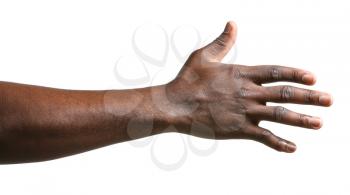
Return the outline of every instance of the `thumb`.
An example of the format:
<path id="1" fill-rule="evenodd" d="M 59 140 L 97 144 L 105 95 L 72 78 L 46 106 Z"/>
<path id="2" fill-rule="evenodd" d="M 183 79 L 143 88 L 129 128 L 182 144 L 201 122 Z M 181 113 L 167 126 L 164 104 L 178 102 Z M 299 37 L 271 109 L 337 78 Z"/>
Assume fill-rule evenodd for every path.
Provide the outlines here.
<path id="1" fill-rule="evenodd" d="M 228 21 L 226 25 L 224 30 L 220 36 L 215 39 L 215 40 L 206 46 L 202 48 L 204 56 L 210 61 L 214 61 L 218 62 L 221 61 L 230 50 L 234 44 L 236 39 L 237 32 L 237 28 L 236 24 L 232 21 Z"/>

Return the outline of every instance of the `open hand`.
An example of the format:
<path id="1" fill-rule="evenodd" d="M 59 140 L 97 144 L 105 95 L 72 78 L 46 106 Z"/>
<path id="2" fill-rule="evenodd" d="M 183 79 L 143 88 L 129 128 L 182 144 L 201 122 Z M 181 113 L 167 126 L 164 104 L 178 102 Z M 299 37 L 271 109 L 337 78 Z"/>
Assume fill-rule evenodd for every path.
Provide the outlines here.
<path id="1" fill-rule="evenodd" d="M 177 113 L 180 113 L 176 123 L 179 129 L 184 129 L 184 133 L 206 138 L 221 139 L 241 138 L 255 140 L 279 151 L 288 152 L 293 152 L 297 149 L 295 144 L 279 137 L 275 135 L 270 131 L 259 126 L 260 121 L 264 120 L 313 129 L 319 129 L 322 125 L 322 121 L 320 118 L 294 112 L 287 109 L 281 106 L 266 106 L 266 102 L 305 104 L 321 106 L 330 106 L 332 103 L 332 98 L 329 94 L 322 92 L 299 88 L 287 85 L 265 87 L 261 84 L 283 81 L 312 85 L 316 82 L 315 76 L 311 73 L 307 71 L 294 68 L 272 65 L 247 66 L 231 64 L 225 64 L 220 62 L 234 44 L 236 37 L 236 25 L 232 22 L 228 22 L 223 33 L 210 44 L 193 52 L 176 78 L 167 85 L 167 90 L 168 98 L 180 105 Z"/>

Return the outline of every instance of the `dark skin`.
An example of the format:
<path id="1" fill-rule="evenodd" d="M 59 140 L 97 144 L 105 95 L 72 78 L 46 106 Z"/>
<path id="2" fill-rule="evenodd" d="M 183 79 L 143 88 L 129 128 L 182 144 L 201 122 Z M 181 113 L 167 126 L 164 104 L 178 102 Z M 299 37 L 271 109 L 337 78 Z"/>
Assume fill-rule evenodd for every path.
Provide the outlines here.
<path id="1" fill-rule="evenodd" d="M 192 53 L 176 78 L 167 84 L 145 88 L 122 90 L 66 90 L 4 82 L 0 82 L 0 164 L 45 161 L 75 154 L 113 144 L 167 132 L 177 132 L 210 139 L 248 139 L 260 142 L 278 151 L 291 153 L 297 149 L 295 144 L 275 135 L 270 131 L 259 126 L 259 122 L 265 120 L 312 129 L 319 129 L 323 125 L 320 118 L 293 112 L 280 106 L 266 106 L 266 102 L 290 103 L 323 106 L 331 106 L 332 98 L 328 93 L 298 88 L 289 85 L 265 87 L 261 84 L 282 81 L 300 83 L 306 85 L 313 85 L 316 80 L 315 76 L 307 71 L 289 67 L 265 65 L 255 66 L 247 66 L 221 63 L 221 61 L 234 44 L 236 37 L 236 27 L 233 22 L 229 22 L 220 36 L 210 44 Z"/>

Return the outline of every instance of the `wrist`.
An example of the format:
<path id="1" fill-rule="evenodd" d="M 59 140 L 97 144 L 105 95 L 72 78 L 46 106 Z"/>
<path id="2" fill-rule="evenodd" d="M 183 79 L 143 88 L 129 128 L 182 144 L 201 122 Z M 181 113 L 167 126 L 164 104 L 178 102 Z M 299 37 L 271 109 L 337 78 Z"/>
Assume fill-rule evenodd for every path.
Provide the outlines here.
<path id="1" fill-rule="evenodd" d="M 104 92 L 104 106 L 107 113 L 113 117 L 114 124 L 118 125 L 117 129 L 122 129 L 127 139 L 135 139 L 165 132 L 174 131 L 173 125 L 174 127 L 177 123 L 177 114 L 176 107 L 167 96 L 167 85 L 160 85 L 151 87 L 134 89 L 118 90 L 112 90 Z"/>
<path id="2" fill-rule="evenodd" d="M 177 132 L 182 133 L 189 134 L 189 130 L 192 123 L 192 113 L 197 109 L 198 105 L 192 103 L 191 98 L 191 94 L 187 94 L 183 88 L 179 88 L 179 85 L 176 84 L 176 81 L 173 81 L 165 85 L 161 85 L 152 87 L 150 89 L 151 104 L 157 114 L 158 112 L 160 116 L 159 118 L 166 123 L 168 128 L 163 130 L 163 132 Z"/>
<path id="3" fill-rule="evenodd" d="M 140 89 L 136 89 L 143 95 L 143 100 L 136 111 L 138 116 L 145 116 L 146 120 L 151 121 L 152 125 L 152 134 L 159 134 L 165 132 L 169 132 L 175 130 L 171 126 L 176 125 L 176 118 L 174 115 L 174 108 L 167 95 L 167 84 L 163 85 L 154 86 Z"/>

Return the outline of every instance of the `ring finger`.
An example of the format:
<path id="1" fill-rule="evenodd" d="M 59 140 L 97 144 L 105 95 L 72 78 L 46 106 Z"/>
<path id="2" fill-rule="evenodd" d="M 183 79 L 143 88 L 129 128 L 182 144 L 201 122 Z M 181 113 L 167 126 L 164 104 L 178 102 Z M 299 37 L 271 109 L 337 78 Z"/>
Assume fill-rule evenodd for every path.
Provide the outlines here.
<path id="1" fill-rule="evenodd" d="M 259 120 L 264 120 L 269 121 L 276 122 L 289 125 L 296 126 L 313 129 L 317 129 L 321 128 L 322 124 L 322 120 L 320 118 L 306 115 L 299 113 L 294 112 L 287 109 L 281 106 L 256 106 L 256 107 L 250 110 L 249 115 Z"/>

